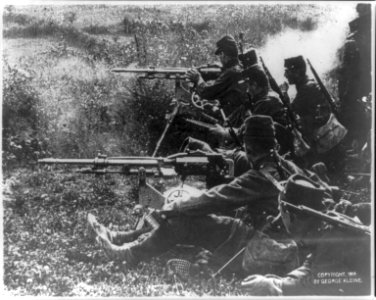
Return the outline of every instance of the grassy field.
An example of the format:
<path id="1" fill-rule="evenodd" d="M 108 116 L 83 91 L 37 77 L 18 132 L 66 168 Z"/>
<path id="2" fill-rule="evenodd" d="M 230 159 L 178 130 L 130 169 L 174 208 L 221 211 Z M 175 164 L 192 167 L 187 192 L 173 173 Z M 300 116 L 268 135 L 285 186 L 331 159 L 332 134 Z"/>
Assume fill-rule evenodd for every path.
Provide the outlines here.
<path id="1" fill-rule="evenodd" d="M 123 266 L 109 262 L 87 231 L 85 217 L 88 212 L 95 214 L 104 225 L 126 228 L 132 225 L 134 221 L 130 213 L 137 200 L 136 179 L 113 176 L 98 177 L 73 174 L 68 170 L 48 170 L 36 167 L 36 159 L 49 156 L 79 158 L 95 156 L 98 151 L 111 155 L 138 155 L 151 152 L 165 124 L 165 114 L 173 94 L 173 83 L 161 81 L 139 82 L 132 76 L 122 76 L 110 72 L 113 67 L 174 66 L 188 67 L 214 61 L 213 46 L 218 38 L 227 33 L 235 35 L 243 30 L 247 43 L 263 49 L 272 70 L 278 73 L 283 69 L 280 61 L 274 60 L 268 45 L 272 38 L 281 38 L 284 32 L 296 32 L 313 39 L 317 30 L 335 22 L 342 35 L 346 33 L 345 11 L 350 17 L 353 7 L 320 5 L 287 5 L 223 5 L 195 6 L 167 5 L 153 6 L 96 5 L 8 6 L 3 10 L 3 150 L 4 282 L 6 292 L 11 295 L 54 296 L 230 296 L 243 295 L 238 279 L 231 274 L 219 278 L 214 283 L 203 275 L 184 281 L 169 274 L 165 264 L 168 256 L 159 257 L 148 263 L 142 263 L 136 270 L 128 270 Z M 173 154 L 186 134 L 173 125 L 161 149 L 161 154 Z M 359 201 L 368 198 L 369 191 L 361 189 Z M 291 53 L 278 48 L 280 59 Z M 335 84 L 335 78 L 324 78 Z M 332 23 L 327 23 L 334 16 L 338 16 Z M 155 178 L 155 185 L 162 186 L 159 181 Z M 140 43 L 137 49 L 135 35 Z M 323 75 L 325 68 L 318 68 Z"/>

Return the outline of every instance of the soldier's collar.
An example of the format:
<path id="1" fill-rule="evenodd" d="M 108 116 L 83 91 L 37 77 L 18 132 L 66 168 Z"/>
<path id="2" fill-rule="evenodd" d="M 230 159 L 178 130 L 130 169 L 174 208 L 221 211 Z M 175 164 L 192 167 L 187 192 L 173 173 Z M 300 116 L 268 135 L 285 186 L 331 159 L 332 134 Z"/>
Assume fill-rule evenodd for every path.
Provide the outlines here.
<path id="1" fill-rule="evenodd" d="M 234 58 L 230 60 L 225 64 L 223 65 L 223 69 L 227 69 L 239 64 L 240 64 L 240 62 L 238 58 Z"/>
<path id="2" fill-rule="evenodd" d="M 310 80 L 306 74 L 300 83 L 296 84 L 296 89 L 297 91 L 303 86 Z"/>
<path id="3" fill-rule="evenodd" d="M 266 155 L 260 158 L 256 161 L 253 164 L 254 169 L 259 170 L 265 168 L 267 166 L 276 164 L 275 163 L 275 161 L 271 154 L 266 154 Z"/>

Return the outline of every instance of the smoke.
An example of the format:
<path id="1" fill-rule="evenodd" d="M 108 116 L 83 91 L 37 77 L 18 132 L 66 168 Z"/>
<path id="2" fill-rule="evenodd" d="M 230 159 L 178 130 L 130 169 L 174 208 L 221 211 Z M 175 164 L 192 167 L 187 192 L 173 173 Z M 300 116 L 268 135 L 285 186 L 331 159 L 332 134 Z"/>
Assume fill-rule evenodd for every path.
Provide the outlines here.
<path id="1" fill-rule="evenodd" d="M 270 71 L 279 85 L 286 80 L 284 77 L 284 59 L 290 57 L 301 55 L 311 61 L 317 72 L 321 77 L 336 66 L 338 59 L 336 54 L 339 48 L 343 46 L 348 30 L 348 23 L 357 16 L 355 6 L 356 4 L 341 2 L 337 4 L 327 5 L 323 5 L 321 14 L 314 30 L 310 31 L 306 31 L 287 29 L 276 35 L 268 37 L 264 46 L 258 50 Z"/>

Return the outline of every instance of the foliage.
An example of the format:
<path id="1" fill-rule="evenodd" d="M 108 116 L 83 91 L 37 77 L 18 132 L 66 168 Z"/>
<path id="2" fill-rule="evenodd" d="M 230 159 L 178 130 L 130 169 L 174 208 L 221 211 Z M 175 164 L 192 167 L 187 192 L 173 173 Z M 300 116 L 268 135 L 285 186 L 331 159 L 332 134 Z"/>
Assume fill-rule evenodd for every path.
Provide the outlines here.
<path id="1" fill-rule="evenodd" d="M 31 84 L 31 77 L 29 73 L 23 69 L 10 67 L 5 60 L 4 68 L 3 95 L 3 134 L 2 138 L 3 152 L 3 168 L 16 164 L 18 162 L 30 163 L 30 161 L 34 161 L 39 157 L 47 154 L 48 152 L 46 144 L 47 140 L 37 134 L 42 125 L 39 118 L 43 118 L 43 113 L 40 109 L 39 97 L 37 92 Z"/>
<path id="2" fill-rule="evenodd" d="M 8 5 L 4 12 L 4 38 L 33 38 L 49 41 L 48 48 L 42 53 L 19 60 L 21 68 L 30 74 L 30 79 L 10 71 L 5 83 L 4 98 L 6 115 L 5 128 L 13 128 L 14 143 L 18 144 L 19 136 L 31 130 L 37 132 L 38 138 L 49 150 L 40 156 L 50 153 L 61 156 L 92 156 L 98 151 L 111 151 L 117 154 L 146 152 L 150 153 L 164 128 L 165 118 L 174 89 L 172 84 L 164 82 L 134 82 L 109 72 L 112 67 L 134 64 L 141 66 L 175 66 L 190 67 L 212 62 L 213 44 L 217 38 L 225 33 L 236 34 L 242 30 L 253 45 L 261 45 L 267 35 L 276 33 L 287 27 L 309 30 L 316 26 L 318 8 L 312 6 L 309 15 L 302 19 L 299 13 L 305 6 L 286 6 L 272 5 L 242 6 L 228 5 L 219 7 L 209 5 L 204 13 L 198 6 L 169 7 L 133 6 L 116 8 L 97 5 L 89 6 L 35 6 L 33 10 Z M 166 139 L 166 144 L 177 137 L 182 139 L 181 128 L 173 124 Z M 27 157 L 13 154 L 19 150 L 8 146 L 5 162 L 11 156 L 20 161 Z M 175 147 L 163 150 L 167 153 L 176 150 L 177 146 L 174 142 Z M 86 15 L 95 16 L 95 21 L 89 21 Z M 7 90 L 10 85 L 18 93 Z M 140 139 L 139 131 L 145 132 Z M 16 101 L 19 108 L 12 107 Z M 106 12 L 107 19 L 101 13 Z M 28 124 L 31 129 L 25 131 Z M 16 70 L 20 68 L 11 66 Z"/>
<path id="3" fill-rule="evenodd" d="M 213 44 L 224 34 L 236 35 L 242 31 L 250 44 L 262 46 L 267 36 L 291 27 L 309 31 L 319 25 L 319 7 L 302 5 L 287 6 L 279 5 L 206 5 L 204 10 L 201 6 L 133 6 L 79 5 L 74 6 L 36 5 L 32 6 L 6 6 L 3 15 L 4 56 L 3 83 L 3 137 L 4 205 L 4 286 L 11 295 L 56 296 L 201 296 L 235 296 L 242 293 L 237 278 L 220 277 L 215 284 L 204 277 L 191 278 L 187 283 L 167 275 L 164 258 L 160 257 L 133 270 L 109 262 L 87 232 L 85 217 L 91 211 L 106 225 L 117 224 L 121 230 L 128 228 L 134 221 L 130 212 L 136 201 L 136 185 L 132 179 L 121 180 L 111 176 L 98 178 L 35 170 L 36 159 L 49 156 L 66 157 L 93 157 L 98 151 L 112 155 L 136 155 L 151 154 L 166 123 L 165 115 L 172 110 L 170 104 L 174 94 L 173 81 L 162 80 L 138 81 L 133 75 L 125 76 L 109 72 L 113 67 L 168 66 L 190 67 L 213 62 Z M 168 131 L 159 154 L 166 155 L 176 151 L 186 133 L 174 123 Z M 330 74 L 325 80 L 335 85 Z M 366 199 L 370 191 L 360 191 Z"/>
<path id="4" fill-rule="evenodd" d="M 54 296 L 147 296 L 180 295 L 196 296 L 201 295 L 239 295 L 239 285 L 234 283 L 234 278 L 219 277 L 214 284 L 207 278 L 200 276 L 187 282 L 171 278 L 165 267 L 167 257 L 154 258 L 152 263 L 143 263 L 135 269 L 127 269 L 123 264 L 115 264 L 107 259 L 96 243 L 86 225 L 86 216 L 88 212 L 97 215 L 100 222 L 115 229 L 124 230 L 135 224 L 129 209 L 134 205 L 132 193 L 136 181 L 130 180 L 122 182 L 116 177 L 110 176 L 97 178 L 86 175 L 69 175 L 61 172 L 20 170 L 6 181 L 7 191 L 4 204 L 4 282 L 6 289 L 13 295 Z"/>

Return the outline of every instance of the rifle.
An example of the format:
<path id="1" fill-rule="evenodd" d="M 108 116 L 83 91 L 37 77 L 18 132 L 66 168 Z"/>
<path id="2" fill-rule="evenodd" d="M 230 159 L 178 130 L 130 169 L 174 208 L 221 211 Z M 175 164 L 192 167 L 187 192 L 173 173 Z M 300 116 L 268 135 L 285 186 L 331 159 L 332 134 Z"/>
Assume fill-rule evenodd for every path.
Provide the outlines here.
<path id="1" fill-rule="evenodd" d="M 335 226 L 342 228 L 342 229 L 351 231 L 357 234 L 361 234 L 370 235 L 370 231 L 369 227 L 355 221 L 351 218 L 345 215 L 338 213 L 334 211 L 329 211 L 325 213 L 318 211 L 303 205 L 294 205 L 288 202 L 281 201 L 281 205 L 286 208 L 286 209 L 298 214 L 303 214 L 307 216 L 312 216 L 328 223 Z"/>
<path id="2" fill-rule="evenodd" d="M 184 118 L 184 121 L 188 123 L 196 126 L 203 129 L 207 130 L 214 129 L 216 126 L 213 124 L 205 122 L 198 120 L 188 118 Z"/>
<path id="3" fill-rule="evenodd" d="M 303 137 L 299 129 L 299 126 L 296 115 L 294 113 L 291 108 L 290 102 L 291 102 L 289 97 L 287 93 L 283 93 L 278 85 L 276 81 L 265 64 L 263 59 L 260 55 L 260 61 L 265 72 L 269 80 L 271 88 L 277 93 L 282 101 L 285 110 L 289 125 L 288 126 L 295 138 L 294 141 L 294 151 L 297 156 L 302 156 L 307 153 L 310 149 L 310 147 Z"/>
<path id="4" fill-rule="evenodd" d="M 307 62 L 310 68 L 313 75 L 314 75 L 315 79 L 319 86 L 322 93 L 329 104 L 330 107 L 335 116 L 338 117 L 338 108 L 336 102 L 332 96 L 326 88 L 323 83 L 321 79 L 315 69 L 312 65 L 309 59 L 307 59 Z"/>

